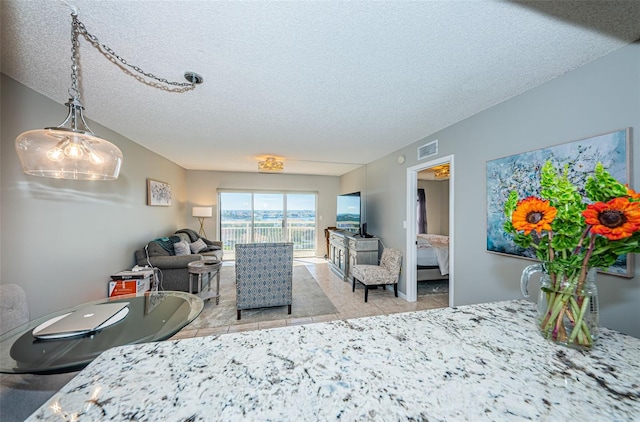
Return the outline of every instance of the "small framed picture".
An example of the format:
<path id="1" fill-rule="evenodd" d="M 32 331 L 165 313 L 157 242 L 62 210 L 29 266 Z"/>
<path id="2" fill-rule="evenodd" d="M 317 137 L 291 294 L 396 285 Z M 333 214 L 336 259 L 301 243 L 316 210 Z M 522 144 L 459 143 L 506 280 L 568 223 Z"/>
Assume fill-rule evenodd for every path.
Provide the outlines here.
<path id="1" fill-rule="evenodd" d="M 171 186 L 167 183 L 151 179 L 147 179 L 147 205 L 152 206 L 171 206 L 172 202 L 172 197 Z"/>

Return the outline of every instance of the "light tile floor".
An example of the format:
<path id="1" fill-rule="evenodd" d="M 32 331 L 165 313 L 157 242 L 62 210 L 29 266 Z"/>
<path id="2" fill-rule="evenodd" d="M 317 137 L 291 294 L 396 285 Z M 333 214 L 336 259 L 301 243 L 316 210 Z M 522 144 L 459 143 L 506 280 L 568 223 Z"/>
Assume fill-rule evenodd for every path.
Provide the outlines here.
<path id="1" fill-rule="evenodd" d="M 318 282 L 324 292 L 337 309 L 338 313 L 300 318 L 291 318 L 253 323 L 231 325 L 205 329 L 193 330 L 187 326 L 171 338 L 173 339 L 186 338 L 262 329 L 281 327 L 289 325 L 297 325 L 378 315 L 448 307 L 448 293 L 418 296 L 417 302 L 409 302 L 399 297 L 395 298 L 393 291 L 378 289 L 370 290 L 368 302 L 364 303 L 364 290 L 358 287 L 353 293 L 351 284 L 340 279 L 330 270 L 328 262 L 321 258 L 305 258 L 296 260 L 298 264 L 302 262 Z"/>

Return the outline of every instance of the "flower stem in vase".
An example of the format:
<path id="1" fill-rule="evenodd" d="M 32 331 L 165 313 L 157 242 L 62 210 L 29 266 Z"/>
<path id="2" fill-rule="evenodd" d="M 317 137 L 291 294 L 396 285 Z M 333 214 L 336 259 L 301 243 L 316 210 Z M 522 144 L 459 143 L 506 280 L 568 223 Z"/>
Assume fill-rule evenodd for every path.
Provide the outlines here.
<path id="1" fill-rule="evenodd" d="M 580 282 L 576 278 L 582 278 L 583 271 L 575 271 L 573 278 L 564 278 L 565 282 L 557 283 L 563 287 L 555 291 L 547 291 L 554 288 L 550 285 L 542 295 L 542 300 L 546 299 L 546 308 L 540 320 L 540 328 L 543 335 L 547 339 L 571 346 L 582 348 L 590 348 L 593 343 L 590 326 L 585 322 L 585 316 L 590 310 L 590 296 L 576 290 L 576 285 L 581 284 L 584 289 L 584 282 Z M 557 275 L 557 279 L 562 280 L 564 275 Z"/>
<path id="2" fill-rule="evenodd" d="M 573 332 L 569 340 L 571 344 L 577 336 L 584 331 L 584 338 L 581 334 L 578 339 L 578 344 L 591 345 L 591 337 L 588 326 L 585 324 L 583 322 L 584 315 L 588 308 L 589 307 L 590 299 L 589 297 L 579 296 L 582 300 L 582 304 L 578 318 L 575 323 Z M 581 342 L 580 337 L 583 337 Z"/>

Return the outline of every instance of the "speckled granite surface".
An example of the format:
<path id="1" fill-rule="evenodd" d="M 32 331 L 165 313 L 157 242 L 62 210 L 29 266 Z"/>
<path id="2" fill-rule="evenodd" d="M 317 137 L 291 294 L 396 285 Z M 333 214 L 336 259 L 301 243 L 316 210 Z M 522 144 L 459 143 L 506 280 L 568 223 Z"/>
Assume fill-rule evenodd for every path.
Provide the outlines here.
<path id="1" fill-rule="evenodd" d="M 640 420 L 640 340 L 603 328 L 595 350 L 583 352 L 549 344 L 535 330 L 533 304 L 518 300 L 257 331 L 119 347 L 103 353 L 33 415 L 30 420 L 194 420 L 244 420 L 305 421 L 309 420 L 386 421 L 402 420 L 455 421 L 463 420 L 622 421 Z"/>

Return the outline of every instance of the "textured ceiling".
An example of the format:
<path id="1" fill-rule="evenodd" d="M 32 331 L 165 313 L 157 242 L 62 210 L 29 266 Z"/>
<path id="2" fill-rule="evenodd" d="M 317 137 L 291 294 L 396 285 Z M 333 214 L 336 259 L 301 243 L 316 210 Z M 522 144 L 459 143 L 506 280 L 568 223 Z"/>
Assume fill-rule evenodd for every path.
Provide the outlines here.
<path id="1" fill-rule="evenodd" d="M 88 117 L 188 169 L 256 172 L 258 159 L 271 155 L 285 160 L 285 173 L 339 175 L 386 155 L 461 120 L 556 77 L 640 38 L 640 1 L 515 2 L 465 1 L 247 2 L 189 1 L 1 0 L 2 72 L 63 105 L 70 85 L 71 7 L 76 9 L 87 30 L 129 62 L 154 75 L 182 83 L 185 70 L 201 73 L 205 82 L 192 91 L 177 93 L 154 88 L 137 80 L 112 63 L 82 37 L 80 43 L 81 93 Z M 62 113 L 58 122 L 42 121 L 42 127 L 59 124 L 66 116 Z"/>

